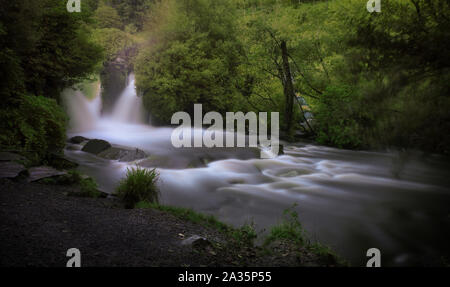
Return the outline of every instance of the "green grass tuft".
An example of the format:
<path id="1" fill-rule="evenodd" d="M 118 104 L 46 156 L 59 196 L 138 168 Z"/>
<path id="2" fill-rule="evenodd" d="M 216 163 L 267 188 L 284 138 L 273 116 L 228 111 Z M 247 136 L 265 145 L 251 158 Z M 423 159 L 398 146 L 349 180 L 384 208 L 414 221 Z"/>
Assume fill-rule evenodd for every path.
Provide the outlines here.
<path id="1" fill-rule="evenodd" d="M 136 204 L 142 201 L 153 203 L 158 203 L 159 199 L 159 191 L 156 185 L 157 180 L 159 179 L 159 175 L 156 170 L 157 169 L 150 170 L 139 167 L 128 169 L 127 173 L 126 178 L 121 181 L 117 189 L 117 194 L 120 199 L 124 202 L 126 208 L 134 208 Z"/>
<path id="2" fill-rule="evenodd" d="M 241 245 L 252 246 L 253 246 L 255 241 L 257 237 L 257 234 L 253 224 L 244 224 L 244 225 L 237 229 L 233 229 L 231 232 L 232 237 L 234 238 L 237 243 L 238 241 Z"/>
<path id="3" fill-rule="evenodd" d="M 297 206 L 295 204 L 294 206 L 284 211 L 282 224 L 277 225 L 272 227 L 269 234 L 265 240 L 264 245 L 268 245 L 274 241 L 281 239 L 292 241 L 298 244 L 303 245 L 305 242 L 305 233 L 301 224 L 298 219 L 298 213 L 293 209 Z"/>

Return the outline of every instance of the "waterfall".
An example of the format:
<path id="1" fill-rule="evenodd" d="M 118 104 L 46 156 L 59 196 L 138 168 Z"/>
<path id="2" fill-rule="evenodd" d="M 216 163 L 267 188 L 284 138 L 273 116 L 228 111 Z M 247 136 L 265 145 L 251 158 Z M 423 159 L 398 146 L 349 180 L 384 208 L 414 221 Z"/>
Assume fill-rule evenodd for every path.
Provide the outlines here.
<path id="1" fill-rule="evenodd" d="M 137 96 L 135 85 L 135 77 L 131 73 L 128 79 L 128 84 L 126 88 L 121 95 L 114 107 L 111 117 L 115 120 L 119 122 L 130 123 L 145 123 L 145 112 L 143 107 L 142 98 Z"/>
<path id="2" fill-rule="evenodd" d="M 90 100 L 79 90 L 69 89 L 63 90 L 62 97 L 66 111 L 69 117 L 69 130 L 74 133 L 85 132 L 94 129 L 100 122 L 114 125 L 114 123 L 127 124 L 145 124 L 146 113 L 143 106 L 142 98 L 137 96 L 135 85 L 135 79 L 133 74 L 129 74 L 127 86 L 115 104 L 112 114 L 106 115 L 102 115 L 101 112 L 102 100 L 101 93 L 101 89 L 98 89 L 98 93 L 94 99 Z"/>
<path id="3" fill-rule="evenodd" d="M 66 89 L 62 92 L 62 97 L 65 108 L 69 118 L 69 130 L 76 132 L 81 132 L 89 130 L 95 127 L 95 125 L 100 117 L 101 103 L 100 91 L 93 100 L 88 100 L 80 90 Z"/>

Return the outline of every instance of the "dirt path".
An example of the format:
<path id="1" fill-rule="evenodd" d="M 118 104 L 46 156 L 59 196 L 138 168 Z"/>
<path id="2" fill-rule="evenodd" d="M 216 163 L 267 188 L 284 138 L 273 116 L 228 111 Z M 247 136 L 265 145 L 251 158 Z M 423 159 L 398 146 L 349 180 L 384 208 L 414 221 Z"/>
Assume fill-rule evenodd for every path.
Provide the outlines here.
<path id="1" fill-rule="evenodd" d="M 186 238 L 192 235 L 198 235 L 216 241 L 224 240 L 218 232 L 189 222 L 182 221 L 172 215 L 155 210 L 128 210 L 117 207 L 114 200 L 69 197 L 64 194 L 70 191 L 70 187 L 51 186 L 35 183 L 18 183 L 7 180 L 1 180 L 0 185 L 0 266 L 65 266 L 67 261 L 66 253 L 69 248 L 77 248 L 82 252 L 82 266 L 175 266 L 228 265 L 225 259 L 207 253 L 201 254 L 194 251 L 191 246 L 181 245 L 182 235 Z"/>
<path id="2" fill-rule="evenodd" d="M 77 248 L 81 253 L 81 264 L 85 267 L 113 267 L 117 266 L 134 267 L 171 266 L 171 267 L 234 266 L 332 266 L 336 263 L 327 256 L 318 257 L 305 249 L 283 244 L 277 245 L 270 254 L 258 247 L 237 244 L 230 236 L 211 228 L 177 218 L 172 214 L 152 209 L 142 209 L 126 210 L 116 199 L 103 199 L 83 198 L 68 196 L 76 187 L 55 186 L 36 183 L 24 183 L 2 179 L 0 185 L 0 266 L 36 266 L 65 267 L 69 258 L 65 256 L 68 249 Z M 209 242 L 195 246 L 182 244 L 183 240 L 195 235 L 206 238 Z"/>

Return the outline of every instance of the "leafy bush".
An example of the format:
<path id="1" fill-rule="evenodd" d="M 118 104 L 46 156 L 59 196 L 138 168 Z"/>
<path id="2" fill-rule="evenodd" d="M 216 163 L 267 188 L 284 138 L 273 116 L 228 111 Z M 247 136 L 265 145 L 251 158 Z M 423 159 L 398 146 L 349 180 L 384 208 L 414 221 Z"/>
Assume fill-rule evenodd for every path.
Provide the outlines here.
<path id="1" fill-rule="evenodd" d="M 92 31 L 91 38 L 93 42 L 103 47 L 105 53 L 104 54 L 106 60 L 110 60 L 114 58 L 119 52 L 124 50 L 134 45 L 135 41 L 129 34 L 121 30 L 114 28 L 103 28 L 99 29 L 95 29 Z"/>
<path id="2" fill-rule="evenodd" d="M 117 12 L 113 7 L 109 6 L 102 2 L 100 2 L 100 4 L 95 12 L 94 19 L 98 28 L 112 28 L 121 29 L 123 28 L 123 24 Z"/>
<path id="3" fill-rule="evenodd" d="M 117 189 L 118 196 L 122 199 L 125 204 L 125 208 L 134 208 L 137 203 L 142 201 L 146 201 L 152 203 L 157 203 L 159 199 L 159 191 L 156 185 L 159 175 L 156 170 L 157 169 L 149 170 L 139 167 L 128 169 L 127 173 L 126 178 L 121 181 Z"/>
<path id="4" fill-rule="evenodd" d="M 33 96 L 27 95 L 19 98 L 16 102 L 15 106 L 10 106 L 7 108 L 2 108 L 0 112 L 1 131 L 0 136 L 0 144 L 11 149 L 16 149 L 22 152 L 33 160 L 40 161 L 46 158 L 52 153 L 61 153 L 65 145 L 66 135 L 66 122 L 67 118 L 62 109 L 55 100 L 39 96 Z"/>
<path id="5" fill-rule="evenodd" d="M 318 134 L 317 138 L 318 142 L 335 146 L 342 148 L 357 148 L 362 144 L 361 131 L 359 121 L 361 118 L 362 110 L 357 106 L 358 102 L 351 88 L 347 86 L 331 86 L 328 87 L 321 100 L 314 111 L 315 119 L 317 123 L 316 129 Z"/>

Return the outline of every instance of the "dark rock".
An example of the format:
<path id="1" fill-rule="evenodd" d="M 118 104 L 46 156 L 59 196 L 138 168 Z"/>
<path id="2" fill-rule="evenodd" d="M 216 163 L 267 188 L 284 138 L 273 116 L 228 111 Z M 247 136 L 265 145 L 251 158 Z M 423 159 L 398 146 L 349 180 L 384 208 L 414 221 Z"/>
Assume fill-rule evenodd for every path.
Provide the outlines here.
<path id="1" fill-rule="evenodd" d="M 26 171 L 26 168 L 21 164 L 15 162 L 9 161 L 3 161 L 5 162 L 0 162 L 0 178 L 11 178 L 9 179 L 15 178 L 20 175 L 23 171 Z"/>
<path id="2" fill-rule="evenodd" d="M 85 152 L 97 155 L 102 152 L 112 147 L 110 143 L 106 141 L 102 140 L 94 139 L 94 140 L 87 141 L 89 142 L 83 147 L 82 151 Z"/>
<path id="3" fill-rule="evenodd" d="M 65 175 L 67 174 L 67 172 L 61 171 L 59 171 L 51 167 L 45 166 L 42 166 L 38 167 L 34 167 L 29 169 L 29 175 L 27 179 L 28 182 L 32 182 L 47 178 L 55 177 Z"/>
<path id="4" fill-rule="evenodd" d="M 136 148 L 137 149 L 133 149 L 122 147 L 112 147 L 106 150 L 105 150 L 98 154 L 98 156 L 106 159 L 113 160 L 118 160 L 121 162 L 131 162 L 136 160 L 143 159 L 147 157 L 147 154 L 143 151 Z"/>
<path id="5" fill-rule="evenodd" d="M 102 86 L 102 110 L 107 113 L 112 112 L 114 106 L 123 91 L 126 87 L 127 83 L 127 78 L 129 73 L 132 69 L 131 59 L 137 54 L 137 49 L 132 47 L 131 47 L 124 50 L 120 51 L 116 57 L 104 63 L 102 71 L 100 75 Z"/>
<path id="6" fill-rule="evenodd" d="M 99 198 L 103 198 L 104 199 L 109 197 L 109 194 L 103 191 L 99 190 L 100 194 Z"/>
<path id="7" fill-rule="evenodd" d="M 69 139 L 69 141 L 70 143 L 75 144 L 80 144 L 84 142 L 89 140 L 90 139 L 80 136 L 76 136 Z"/>

